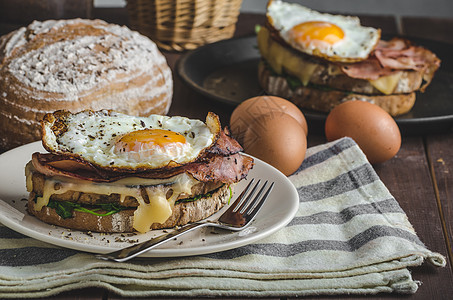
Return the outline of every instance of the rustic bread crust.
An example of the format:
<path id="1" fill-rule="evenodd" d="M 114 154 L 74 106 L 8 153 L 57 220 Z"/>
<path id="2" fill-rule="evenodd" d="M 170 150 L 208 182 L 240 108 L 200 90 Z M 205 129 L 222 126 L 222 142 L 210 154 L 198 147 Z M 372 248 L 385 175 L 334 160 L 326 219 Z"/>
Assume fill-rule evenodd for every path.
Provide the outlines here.
<path id="1" fill-rule="evenodd" d="M 26 28 L 21 28 L 0 38 L 0 117 L 0 149 L 5 150 L 40 139 L 39 122 L 45 114 L 56 110 L 65 109 L 74 113 L 86 109 L 96 110 L 109 109 L 131 115 L 147 116 L 152 113 L 166 114 L 170 107 L 173 87 L 172 74 L 164 56 L 160 53 L 156 45 L 148 38 L 126 28 L 99 20 L 87 20 L 75 19 L 43 22 L 35 21 Z"/>
<path id="2" fill-rule="evenodd" d="M 291 101 L 300 108 L 314 110 L 328 113 L 336 106 L 343 102 L 351 100 L 360 100 L 370 102 L 379 106 L 393 116 L 401 115 L 410 111 L 415 102 L 415 93 L 387 95 L 369 95 L 345 92 L 336 90 L 324 90 L 308 87 L 298 87 L 293 90 L 289 87 L 287 81 L 284 77 L 272 75 L 265 65 L 261 62 L 258 69 L 258 77 L 261 87 L 269 94 L 279 96 Z"/>
<path id="3" fill-rule="evenodd" d="M 87 213 L 74 211 L 73 218 L 64 219 L 59 216 L 54 209 L 45 206 L 39 211 L 34 210 L 34 204 L 35 193 L 31 191 L 28 201 L 28 209 L 29 213 L 46 223 L 77 230 L 110 233 L 119 233 L 134 232 L 133 223 L 133 218 L 135 209 L 128 209 L 112 215 L 100 217 Z M 227 203 L 230 198 L 230 186 L 224 185 L 213 193 L 211 197 L 204 197 L 195 201 L 189 202 L 183 202 L 175 204 L 172 214 L 167 221 L 162 224 L 154 223 L 150 229 L 157 229 L 172 228 L 176 226 L 180 226 L 207 218 L 222 208 Z"/>

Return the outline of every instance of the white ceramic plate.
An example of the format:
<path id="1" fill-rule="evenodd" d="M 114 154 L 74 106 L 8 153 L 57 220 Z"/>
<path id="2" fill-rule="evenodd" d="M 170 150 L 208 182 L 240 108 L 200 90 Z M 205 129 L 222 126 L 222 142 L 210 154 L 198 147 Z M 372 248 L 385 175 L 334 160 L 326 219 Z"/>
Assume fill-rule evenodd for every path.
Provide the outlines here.
<path id="1" fill-rule="evenodd" d="M 26 211 L 26 199 L 28 195 L 25 186 L 24 166 L 30 159 L 33 152 L 45 152 L 39 141 L 16 148 L 0 155 L 0 222 L 6 226 L 18 232 L 33 238 L 56 245 L 72 249 L 96 253 L 106 253 L 162 234 L 163 230 L 156 230 L 143 234 L 111 234 L 89 233 L 62 228 L 44 223 L 30 215 Z M 197 255 L 217 252 L 235 248 L 257 241 L 275 232 L 290 222 L 294 216 L 299 206 L 299 198 L 296 190 L 287 177 L 273 167 L 255 158 L 255 165 L 247 177 L 275 181 L 275 186 L 269 198 L 253 223 L 246 229 L 240 232 L 231 232 L 209 228 L 201 229 L 166 243 L 142 255 L 144 257 L 171 257 Z M 248 180 L 244 180 L 236 185 L 234 199 L 245 186 Z"/>

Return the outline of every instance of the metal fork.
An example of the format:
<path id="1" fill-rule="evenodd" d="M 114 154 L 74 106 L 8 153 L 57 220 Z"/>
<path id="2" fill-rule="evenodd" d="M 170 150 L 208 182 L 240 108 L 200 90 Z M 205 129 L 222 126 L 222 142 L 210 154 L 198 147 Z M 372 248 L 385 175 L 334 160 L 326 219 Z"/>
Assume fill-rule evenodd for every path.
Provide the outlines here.
<path id="1" fill-rule="evenodd" d="M 216 220 L 205 220 L 189 224 L 181 227 L 171 232 L 144 242 L 119 250 L 109 253 L 96 255 L 97 259 L 110 260 L 120 262 L 124 262 L 166 242 L 198 228 L 210 226 L 235 231 L 239 231 L 244 229 L 252 222 L 271 192 L 274 186 L 273 181 L 265 192 L 268 181 L 265 182 L 255 197 L 254 196 L 261 181 L 256 182 L 249 194 L 248 192 L 256 179 L 252 179 L 246 187 L 230 207 Z"/>

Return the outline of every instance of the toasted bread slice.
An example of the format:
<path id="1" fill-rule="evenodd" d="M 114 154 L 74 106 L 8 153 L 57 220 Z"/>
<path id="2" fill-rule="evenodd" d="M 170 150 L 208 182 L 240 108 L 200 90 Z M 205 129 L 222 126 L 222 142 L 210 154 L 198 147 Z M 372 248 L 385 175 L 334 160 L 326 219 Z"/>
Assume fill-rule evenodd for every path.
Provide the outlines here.
<path id="1" fill-rule="evenodd" d="M 411 110 L 415 102 L 415 93 L 384 95 L 371 95 L 348 92 L 330 89 L 321 89 L 317 87 L 305 86 L 301 86 L 291 89 L 286 78 L 272 74 L 263 62 L 260 62 L 258 70 L 258 76 L 260 84 L 265 91 L 269 94 L 282 97 L 291 101 L 299 107 L 328 113 L 336 106 L 345 101 L 352 100 L 360 100 L 370 102 L 379 106 L 393 116 L 397 116 L 406 113 Z"/>

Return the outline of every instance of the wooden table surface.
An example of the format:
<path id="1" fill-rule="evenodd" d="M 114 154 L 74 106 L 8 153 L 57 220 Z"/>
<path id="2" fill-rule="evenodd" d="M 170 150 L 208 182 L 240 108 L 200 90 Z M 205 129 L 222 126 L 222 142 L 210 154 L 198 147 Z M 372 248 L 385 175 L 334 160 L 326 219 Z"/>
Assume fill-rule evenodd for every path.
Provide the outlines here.
<path id="1" fill-rule="evenodd" d="M 356 296 L 330 297 L 316 297 L 316 299 L 363 299 L 367 298 L 384 299 L 406 298 L 411 299 L 451 299 L 453 294 L 452 254 L 453 221 L 453 132 L 451 127 L 443 132 L 438 132 L 427 135 L 419 135 L 403 136 L 401 149 L 395 158 L 374 167 L 381 179 L 400 204 L 421 239 L 430 250 L 440 253 L 447 257 L 447 266 L 443 268 L 436 268 L 427 264 L 411 269 L 413 278 L 422 282 L 417 293 L 413 295 L 381 294 L 366 297 Z M 360 16 L 363 24 L 381 28 L 384 35 L 404 34 L 409 36 L 432 39 L 451 44 L 453 50 L 453 19 L 441 19 L 406 17 L 397 20 L 392 16 L 369 16 Z M 220 115 L 223 125 L 227 125 L 233 107 L 213 101 L 194 92 L 181 81 L 174 71 L 174 98 L 169 114 L 204 119 L 208 111 L 213 111 Z M 92 288 L 72 291 L 49 299 L 120 299 L 116 295 L 104 290 Z M 99 8 L 93 10 L 93 17 L 120 24 L 128 24 L 126 9 L 114 8 Z M 255 25 L 263 23 L 264 15 L 242 14 L 239 19 L 235 36 L 253 35 Z M 326 142 L 324 135 L 309 133 L 308 141 L 310 146 Z M 176 63 L 181 54 L 164 52 L 170 66 L 174 69 Z M 4 24 L 0 19 L 0 34 L 6 33 L 22 24 Z"/>

